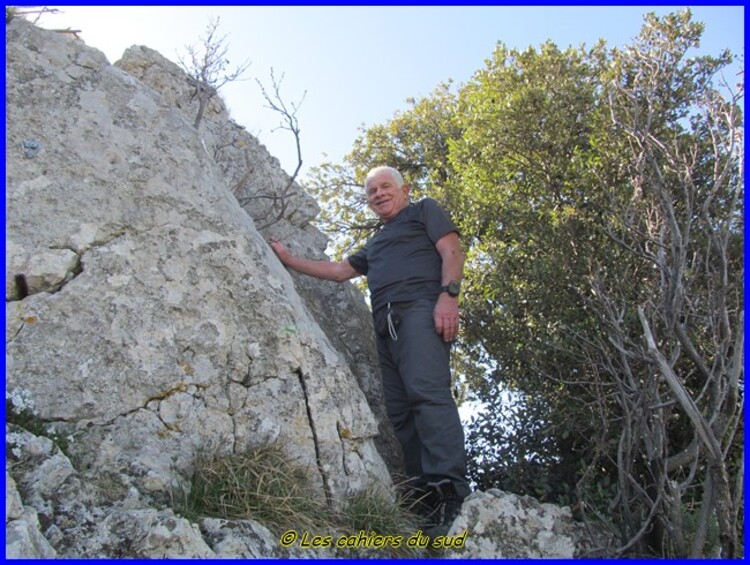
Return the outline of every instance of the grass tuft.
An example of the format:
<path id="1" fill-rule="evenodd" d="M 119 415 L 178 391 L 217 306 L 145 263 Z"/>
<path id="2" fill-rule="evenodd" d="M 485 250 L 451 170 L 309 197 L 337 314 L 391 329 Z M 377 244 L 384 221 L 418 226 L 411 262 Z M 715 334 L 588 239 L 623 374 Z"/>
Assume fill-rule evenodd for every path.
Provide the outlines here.
<path id="1" fill-rule="evenodd" d="M 188 492 L 180 493 L 173 503 L 175 511 L 193 521 L 197 521 L 203 517 L 213 517 L 231 520 L 254 520 L 264 525 L 277 535 L 289 530 L 329 535 L 336 539 L 341 536 L 360 535 L 401 536 L 404 540 L 414 533 L 416 525 L 414 516 L 402 508 L 397 500 L 375 487 L 366 489 L 351 496 L 343 509 L 335 512 L 327 506 L 326 499 L 310 481 L 310 471 L 290 460 L 278 446 L 266 446 L 240 454 L 201 456 L 196 464 Z M 376 553 L 381 557 L 414 556 L 415 552 L 404 544 L 400 547 L 389 547 Z"/>
<path id="2" fill-rule="evenodd" d="M 294 527 L 308 529 L 321 524 L 330 514 L 323 497 L 317 495 L 309 480 L 309 472 L 301 467 L 290 462 L 287 456 L 277 447 L 267 446 L 244 453 L 205 458 L 198 462 L 192 478 L 190 490 L 183 498 L 181 509 L 185 515 L 215 517 L 227 519 L 250 519 L 260 522 L 273 531 L 278 532 Z"/>

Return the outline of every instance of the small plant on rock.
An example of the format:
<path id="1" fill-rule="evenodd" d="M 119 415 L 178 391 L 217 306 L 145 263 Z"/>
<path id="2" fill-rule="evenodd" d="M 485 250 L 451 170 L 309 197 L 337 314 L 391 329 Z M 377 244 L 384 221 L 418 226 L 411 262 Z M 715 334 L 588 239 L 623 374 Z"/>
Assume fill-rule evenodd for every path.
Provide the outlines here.
<path id="1" fill-rule="evenodd" d="M 6 391 L 6 424 L 20 428 L 32 434 L 50 439 L 64 454 L 68 454 L 70 445 L 73 441 L 73 437 L 62 434 L 51 424 L 41 419 L 36 413 L 36 407 L 28 391 L 21 389 L 16 389 L 12 391 Z M 14 451 L 18 446 L 11 447 L 12 453 L 18 458 L 18 454 Z"/>

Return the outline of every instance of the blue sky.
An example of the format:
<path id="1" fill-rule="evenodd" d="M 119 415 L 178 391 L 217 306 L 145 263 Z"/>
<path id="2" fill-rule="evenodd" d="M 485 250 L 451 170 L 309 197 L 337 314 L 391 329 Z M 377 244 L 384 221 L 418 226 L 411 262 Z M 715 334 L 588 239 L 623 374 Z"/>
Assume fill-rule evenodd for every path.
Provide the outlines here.
<path id="1" fill-rule="evenodd" d="M 164 7 L 152 6 L 56 7 L 63 13 L 43 15 L 37 24 L 43 27 L 77 29 L 85 43 L 102 51 L 114 63 L 130 45 L 145 45 L 176 62 L 179 55 L 186 55 L 186 45 L 197 45 L 210 19 L 219 18 L 219 34 L 225 35 L 231 67 L 249 61 L 247 80 L 226 85 L 221 92 L 234 120 L 259 138 L 289 173 L 297 166 L 295 142 L 288 131 L 275 130 L 280 117 L 266 107 L 255 78 L 269 86 L 272 67 L 277 77 L 284 75 L 280 90 L 286 102 L 297 102 L 306 94 L 298 113 L 304 164 L 301 177 L 313 166 L 328 158 L 338 163 L 351 147 L 360 127 L 386 122 L 396 111 L 408 109 L 406 98 L 428 95 L 439 83 L 452 79 L 458 84 L 468 81 L 491 55 L 497 42 L 519 49 L 538 46 L 549 38 L 561 48 L 594 45 L 601 37 L 611 47 L 627 45 L 639 32 L 646 12 L 662 15 L 684 9 L 687 5 L 666 6 L 180 6 Z M 744 6 L 690 6 L 695 20 L 706 24 L 700 52 L 716 55 L 725 48 L 744 56 Z"/>

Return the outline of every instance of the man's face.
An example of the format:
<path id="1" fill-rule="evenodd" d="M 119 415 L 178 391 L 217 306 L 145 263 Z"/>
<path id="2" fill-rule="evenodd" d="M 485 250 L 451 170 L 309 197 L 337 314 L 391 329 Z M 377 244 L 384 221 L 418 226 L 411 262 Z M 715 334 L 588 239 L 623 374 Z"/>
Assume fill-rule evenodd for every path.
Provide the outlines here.
<path id="1" fill-rule="evenodd" d="M 401 186 L 397 185 L 393 178 L 386 170 L 373 176 L 366 185 L 365 190 L 368 203 L 373 212 L 382 220 L 386 222 L 396 217 L 400 211 L 408 205 L 408 198 L 409 186 L 405 184 Z"/>

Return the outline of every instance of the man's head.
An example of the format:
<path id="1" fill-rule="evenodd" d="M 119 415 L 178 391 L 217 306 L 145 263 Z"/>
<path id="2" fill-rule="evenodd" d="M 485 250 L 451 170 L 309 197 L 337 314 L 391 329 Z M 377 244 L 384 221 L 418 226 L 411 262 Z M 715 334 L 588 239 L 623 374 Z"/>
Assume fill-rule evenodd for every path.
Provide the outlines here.
<path id="1" fill-rule="evenodd" d="M 409 185 L 405 184 L 402 176 L 396 169 L 386 166 L 380 166 L 371 170 L 366 177 L 364 186 L 368 204 L 376 215 L 386 223 L 397 216 L 399 212 L 409 204 Z"/>

